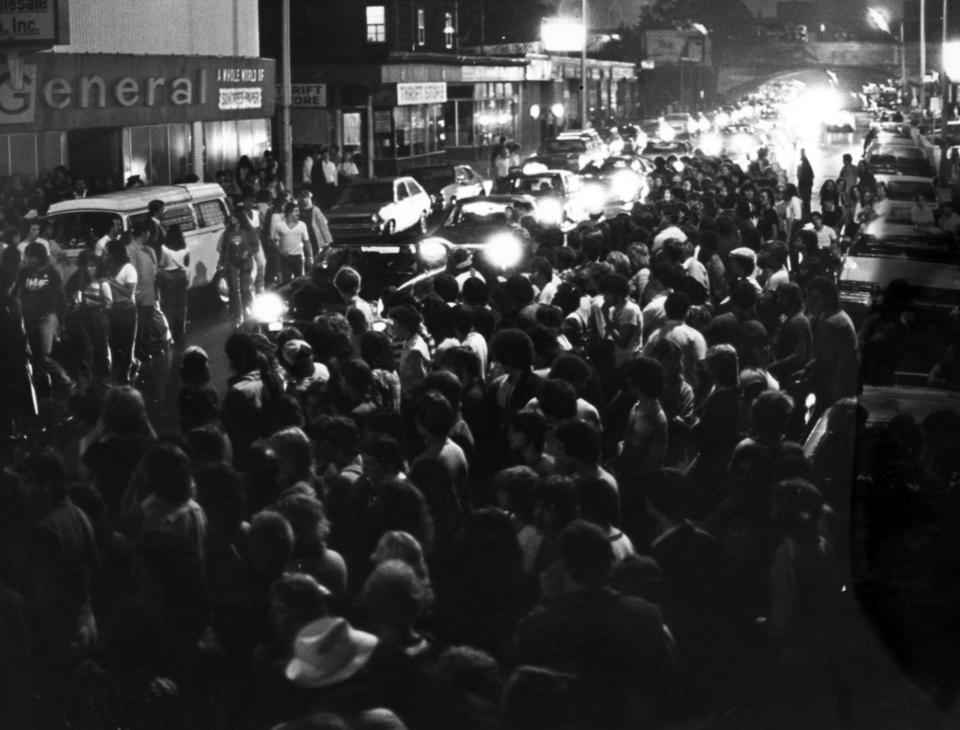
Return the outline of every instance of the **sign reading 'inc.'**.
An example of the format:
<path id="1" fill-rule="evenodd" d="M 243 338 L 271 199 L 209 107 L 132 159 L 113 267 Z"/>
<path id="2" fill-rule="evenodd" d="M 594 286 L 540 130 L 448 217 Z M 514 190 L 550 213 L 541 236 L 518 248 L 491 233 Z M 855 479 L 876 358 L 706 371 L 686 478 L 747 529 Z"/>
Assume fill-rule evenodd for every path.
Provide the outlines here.
<path id="1" fill-rule="evenodd" d="M 60 32 L 61 27 L 58 21 L 58 10 L 56 0 L 0 0 L 0 45 L 33 45 L 40 46 L 51 45 L 65 41 Z"/>
<path id="2" fill-rule="evenodd" d="M 397 105 L 404 105 L 436 103 L 447 102 L 447 82 L 410 82 L 412 83 L 397 83 Z"/>

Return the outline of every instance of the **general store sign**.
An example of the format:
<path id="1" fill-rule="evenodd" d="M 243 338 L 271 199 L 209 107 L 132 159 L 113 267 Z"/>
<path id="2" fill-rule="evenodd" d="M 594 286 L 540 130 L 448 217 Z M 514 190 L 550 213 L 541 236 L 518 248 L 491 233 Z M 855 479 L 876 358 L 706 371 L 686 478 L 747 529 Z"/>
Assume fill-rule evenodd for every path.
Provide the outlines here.
<path id="1" fill-rule="evenodd" d="M 397 83 L 397 105 L 407 105 L 437 103 L 447 102 L 447 82 L 416 82 L 414 83 Z"/>
<path id="2" fill-rule="evenodd" d="M 23 88 L 14 90 L 7 75 L 0 76 L 0 126 L 9 132 L 12 125 L 30 125 L 31 129 L 63 130 L 92 127 L 121 126 L 270 117 L 274 110 L 274 61 L 269 59 L 167 56 L 138 56 L 95 54 L 33 54 L 26 57 Z"/>
<path id="3" fill-rule="evenodd" d="M 67 6 L 66 0 L 62 0 L 62 8 L 57 0 L 0 0 L 0 46 L 29 46 L 46 47 L 69 42 L 68 25 L 66 14 Z"/>

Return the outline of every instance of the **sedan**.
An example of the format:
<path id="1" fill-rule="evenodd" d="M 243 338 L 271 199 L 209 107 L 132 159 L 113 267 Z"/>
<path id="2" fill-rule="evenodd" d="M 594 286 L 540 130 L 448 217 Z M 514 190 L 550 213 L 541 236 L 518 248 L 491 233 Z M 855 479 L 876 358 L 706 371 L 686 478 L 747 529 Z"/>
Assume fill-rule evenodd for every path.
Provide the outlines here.
<path id="1" fill-rule="evenodd" d="M 382 178 L 355 181 L 346 188 L 336 203 L 326 212 L 333 239 L 365 237 L 375 234 L 391 237 L 401 232 L 417 228 L 424 234 L 427 229 L 427 220 L 432 207 L 430 196 L 413 177 L 399 177 L 394 179 Z"/>
<path id="2" fill-rule="evenodd" d="M 566 223 L 574 223 L 585 220 L 589 217 L 590 213 L 584 194 L 582 178 L 566 170 L 547 170 L 534 174 L 524 174 L 512 179 L 510 192 L 514 194 L 533 196 L 537 202 L 537 214 L 540 224 L 561 227 Z"/>
<path id="3" fill-rule="evenodd" d="M 584 193 L 588 200 L 588 206 L 593 211 L 601 210 L 608 213 L 615 213 L 630 208 L 635 201 L 645 199 L 649 189 L 647 174 L 650 169 L 649 163 L 641 158 L 629 156 L 617 156 L 608 158 L 601 163 L 593 163 L 584 168 L 582 175 L 584 179 Z"/>

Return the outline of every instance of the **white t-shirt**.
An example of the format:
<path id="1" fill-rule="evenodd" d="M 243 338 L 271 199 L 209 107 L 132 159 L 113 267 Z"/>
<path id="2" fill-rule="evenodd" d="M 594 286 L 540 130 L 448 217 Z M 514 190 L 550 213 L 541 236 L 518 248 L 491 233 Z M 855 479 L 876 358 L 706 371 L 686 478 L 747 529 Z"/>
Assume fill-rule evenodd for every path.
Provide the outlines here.
<path id="1" fill-rule="evenodd" d="M 837 243 L 837 235 L 833 228 L 824 225 L 819 231 L 815 230 L 817 237 L 818 248 L 822 249 L 826 249 L 830 248 Z"/>
<path id="2" fill-rule="evenodd" d="M 276 222 L 275 237 L 278 243 L 279 251 L 282 255 L 289 256 L 304 255 L 305 247 L 310 247 L 310 241 L 308 232 L 305 224 L 301 221 L 299 221 L 291 227 L 287 223 L 285 219 L 282 218 Z"/>
<path id="3" fill-rule="evenodd" d="M 634 326 L 634 332 L 628 343 L 624 346 L 614 343 L 614 363 L 616 367 L 622 366 L 636 353 L 641 349 L 643 329 L 643 319 L 640 307 L 634 302 L 628 299 L 620 309 L 611 308 L 610 313 L 611 321 L 618 330 L 626 326 Z"/>

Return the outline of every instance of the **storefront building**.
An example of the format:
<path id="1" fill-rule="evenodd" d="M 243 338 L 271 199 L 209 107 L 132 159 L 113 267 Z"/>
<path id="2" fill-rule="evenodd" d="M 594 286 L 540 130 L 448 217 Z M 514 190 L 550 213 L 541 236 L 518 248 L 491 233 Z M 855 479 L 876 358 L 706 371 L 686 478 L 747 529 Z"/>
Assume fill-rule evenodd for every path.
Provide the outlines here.
<path id="1" fill-rule="evenodd" d="M 512 140 L 518 133 L 525 63 L 522 59 L 474 58 L 436 54 L 405 54 L 408 58 L 394 62 L 363 66 L 325 65 L 294 69 L 291 117 L 296 166 L 306 153 L 333 144 L 346 153 L 359 153 L 367 170 L 376 175 L 394 175 L 410 168 L 453 159 L 485 164 L 491 145 L 502 135 Z"/>
<path id="2" fill-rule="evenodd" d="M 178 56 L 43 52 L 24 57 L 22 89 L 14 89 L 8 75 L 0 85 L 0 174 L 18 174 L 31 179 L 62 163 L 76 175 L 110 178 L 120 182 L 138 174 L 146 184 L 166 184 L 193 174 L 210 180 L 216 170 L 234 167 L 240 155 L 260 156 L 270 143 L 270 120 L 274 112 L 274 60 L 246 57 Z"/>

